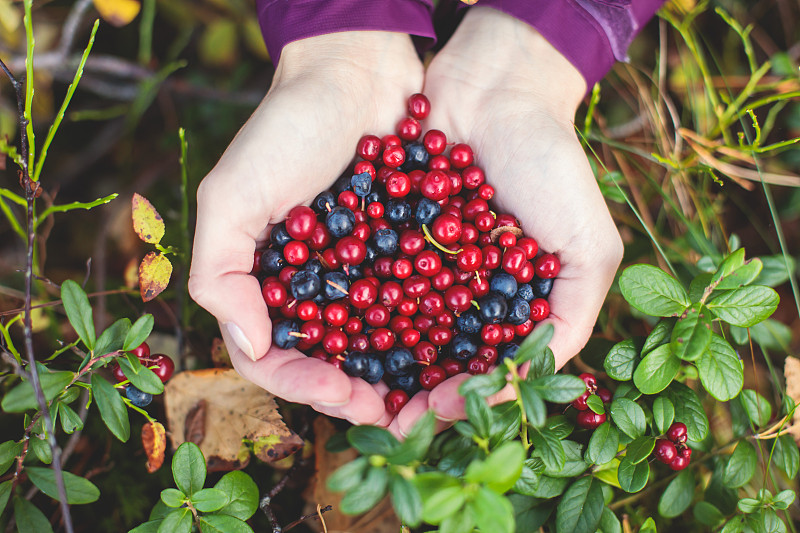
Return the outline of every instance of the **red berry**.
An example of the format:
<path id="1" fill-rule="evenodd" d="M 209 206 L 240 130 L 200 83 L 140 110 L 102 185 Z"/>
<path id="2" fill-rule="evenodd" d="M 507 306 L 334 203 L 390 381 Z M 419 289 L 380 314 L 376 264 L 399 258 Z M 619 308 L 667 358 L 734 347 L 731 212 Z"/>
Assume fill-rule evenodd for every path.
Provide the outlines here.
<path id="1" fill-rule="evenodd" d="M 485 345 L 479 345 L 477 352 L 477 356 L 485 359 L 489 365 L 494 364 L 497 360 L 499 354 L 497 348 L 493 346 Z"/>
<path id="2" fill-rule="evenodd" d="M 397 136 L 406 141 L 416 141 L 421 134 L 422 130 L 420 123 L 416 118 L 403 118 L 398 123 L 396 127 Z"/>
<path id="3" fill-rule="evenodd" d="M 289 211 L 285 224 L 287 231 L 292 238 L 298 240 L 304 240 L 310 238 L 313 232 L 317 220 L 316 213 L 309 206 L 296 206 Z"/>
<path id="4" fill-rule="evenodd" d="M 374 330 L 370 336 L 370 344 L 375 350 L 383 352 L 384 351 L 388 351 L 395 344 L 395 336 L 393 332 L 386 328 L 378 328 Z"/>
<path id="5" fill-rule="evenodd" d="M 262 295 L 266 304 L 270 307 L 279 307 L 285 304 L 288 297 L 288 293 L 286 287 L 276 279 L 271 281 L 265 280 L 265 281 L 262 287 Z"/>
<path id="6" fill-rule="evenodd" d="M 395 315 L 389 322 L 389 327 L 393 332 L 398 333 L 410 328 L 413 328 L 413 320 L 406 316 L 400 315 Z"/>
<path id="7" fill-rule="evenodd" d="M 397 310 L 401 315 L 410 317 L 414 315 L 417 311 L 418 305 L 415 300 L 404 295 L 400 303 L 397 307 Z"/>
<path id="8" fill-rule="evenodd" d="M 353 170 L 353 174 L 361 174 L 365 172 L 369 174 L 372 181 L 375 181 L 376 177 L 376 171 L 374 166 L 371 162 L 367 161 L 361 161 L 356 163 Z"/>
<path id="9" fill-rule="evenodd" d="M 587 429 L 594 429 L 598 427 L 606 421 L 606 414 L 599 414 L 589 410 L 578 412 L 576 423 L 582 428 Z"/>
<path id="10" fill-rule="evenodd" d="M 466 287 L 462 285 L 454 285 L 447 289 L 444 294 L 444 302 L 447 307 L 457 313 L 462 313 L 470 308 L 473 296 L 471 291 Z"/>
<path id="11" fill-rule="evenodd" d="M 458 169 L 462 169 L 468 167 L 473 163 L 474 157 L 473 152 L 470 146 L 462 143 L 458 143 L 451 148 L 450 155 L 450 160 L 453 167 Z"/>
<path id="12" fill-rule="evenodd" d="M 529 319 L 522 324 L 515 326 L 515 334 L 519 337 L 524 337 L 528 335 L 532 331 L 533 327 L 533 321 Z"/>
<path id="13" fill-rule="evenodd" d="M 358 334 L 352 335 L 349 340 L 348 349 L 351 351 L 365 352 L 369 349 L 370 345 L 369 338 L 366 334 L 359 333 Z"/>
<path id="14" fill-rule="evenodd" d="M 411 117 L 419 120 L 423 120 L 429 115 L 431 107 L 429 99 L 423 94 L 419 93 L 415 93 L 410 96 L 408 100 L 408 112 Z"/>
<path id="15" fill-rule="evenodd" d="M 670 468 L 674 471 L 679 471 L 684 469 L 690 465 L 690 459 L 683 457 L 679 455 L 669 464 Z"/>
<path id="16" fill-rule="evenodd" d="M 141 358 L 149 356 L 151 352 L 149 346 L 146 342 L 144 342 L 129 352 L 139 358 Z"/>
<path id="17" fill-rule="evenodd" d="M 420 191 L 422 195 L 432 200 L 438 201 L 447 198 L 451 191 L 451 183 L 449 177 L 445 172 L 438 170 L 432 170 L 426 174 L 420 183 Z"/>
<path id="18" fill-rule="evenodd" d="M 414 260 L 414 265 L 417 272 L 427 277 L 432 277 L 440 271 L 442 267 L 442 261 L 438 254 L 431 250 L 424 250 L 418 254 Z"/>
<path id="19" fill-rule="evenodd" d="M 337 198 L 337 202 L 339 206 L 346 207 L 354 211 L 356 210 L 359 204 L 359 199 L 357 195 L 351 191 L 348 190 L 341 192 Z"/>
<path id="20" fill-rule="evenodd" d="M 455 316 L 450 310 L 444 309 L 436 317 L 436 322 L 438 325 L 450 328 L 454 327 L 455 323 L 456 323 Z"/>
<path id="21" fill-rule="evenodd" d="M 482 268 L 489 270 L 494 270 L 500 267 L 503 255 L 500 249 L 493 245 L 487 245 L 482 250 L 483 259 Z"/>
<path id="22" fill-rule="evenodd" d="M 489 365 L 488 361 L 484 358 L 476 355 L 469 359 L 467 363 L 467 372 L 473 375 L 482 374 L 488 373 Z"/>
<path id="23" fill-rule="evenodd" d="M 326 322 L 335 327 L 340 327 L 345 325 L 349 317 L 348 308 L 343 303 L 337 302 L 333 302 L 328 304 L 323 311 L 323 316 Z"/>
<path id="24" fill-rule="evenodd" d="M 318 308 L 317 304 L 312 300 L 306 300 L 301 302 L 297 306 L 296 313 L 298 318 L 304 321 L 308 321 L 315 318 L 317 314 Z"/>
<path id="25" fill-rule="evenodd" d="M 487 201 L 493 198 L 495 191 L 491 185 L 487 184 L 482 184 L 478 189 L 478 193 L 479 197 Z"/>
<path id="26" fill-rule="evenodd" d="M 156 354 L 151 357 L 152 362 L 146 366 L 151 366 L 155 365 L 156 368 L 152 369 L 156 376 L 164 383 L 166 383 L 174 373 L 175 365 L 171 358 L 163 354 Z"/>
<path id="27" fill-rule="evenodd" d="M 380 218 L 384 215 L 384 207 L 382 203 L 378 202 L 371 202 L 367 207 L 366 211 L 368 216 L 375 219 Z"/>
<path id="28" fill-rule="evenodd" d="M 538 244 L 536 240 L 532 238 L 528 237 L 523 237 L 518 240 L 517 245 L 523 248 L 526 254 L 526 258 L 529 260 L 533 259 L 536 255 L 538 251 Z"/>
<path id="29" fill-rule="evenodd" d="M 404 280 L 402 285 L 404 293 L 411 298 L 420 298 L 428 292 L 430 291 L 431 285 L 429 278 L 416 274 Z"/>
<path id="30" fill-rule="evenodd" d="M 609 389 L 605 388 L 598 388 L 596 391 L 596 395 L 602 400 L 604 404 L 610 403 L 612 401 L 613 395 Z"/>
<path id="31" fill-rule="evenodd" d="M 560 271 L 560 262 L 556 256 L 552 254 L 546 253 L 537 258 L 534 263 L 534 268 L 536 275 L 544 279 L 548 279 L 556 277 Z"/>
<path id="32" fill-rule="evenodd" d="M 481 268 L 483 261 L 483 255 L 481 249 L 477 246 L 473 244 L 465 244 L 456 256 L 456 263 L 460 270 L 467 272 L 473 272 Z"/>
<path id="33" fill-rule="evenodd" d="M 397 146 L 401 146 L 402 142 L 400 138 L 395 135 L 389 134 L 381 138 L 381 145 L 383 149 L 390 147 Z"/>
<path id="34" fill-rule="evenodd" d="M 262 252 L 257 250 L 254 252 L 254 256 L 253 265 L 251 269 L 251 274 L 259 272 L 260 270 Z"/>
<path id="35" fill-rule="evenodd" d="M 533 278 L 534 274 L 534 270 L 533 265 L 530 261 L 525 261 L 522 267 L 514 276 L 515 280 L 519 283 L 526 283 L 530 282 Z"/>
<path id="36" fill-rule="evenodd" d="M 300 327 L 300 332 L 308 336 L 304 340 L 310 345 L 314 345 L 322 341 L 325 334 L 325 327 L 322 321 L 314 319 L 304 323 Z"/>
<path id="37" fill-rule="evenodd" d="M 478 213 L 475 217 L 474 224 L 478 230 L 485 233 L 490 231 L 494 226 L 495 222 L 495 218 L 491 213 L 487 211 L 483 211 Z"/>
<path id="38" fill-rule="evenodd" d="M 390 318 L 390 312 L 386 307 L 380 304 L 374 304 L 365 310 L 364 318 L 368 325 L 375 327 L 382 327 L 388 325 Z"/>
<path id="39" fill-rule="evenodd" d="M 411 181 L 408 175 L 400 171 L 396 171 L 389 175 L 386 181 L 386 191 L 389 196 L 395 198 L 405 197 L 411 192 Z"/>
<path id="40" fill-rule="evenodd" d="M 535 322 L 541 321 L 548 317 L 550 313 L 550 309 L 548 301 L 542 298 L 535 298 L 530 304 L 531 311 L 530 318 L 532 320 Z"/>
<path id="41" fill-rule="evenodd" d="M 445 305 L 443 296 L 437 292 L 433 291 L 429 291 L 419 299 L 419 311 L 422 315 L 434 318 L 440 315 L 444 311 Z"/>
<path id="42" fill-rule="evenodd" d="M 432 343 L 422 340 L 413 347 L 412 352 L 415 360 L 424 364 L 431 364 L 437 361 L 438 353 L 438 349 Z"/>
<path id="43" fill-rule="evenodd" d="M 398 389 L 389 391 L 385 398 L 386 411 L 391 415 L 395 415 L 399 413 L 402 408 L 409 402 L 409 396 L 405 391 Z"/>
<path id="44" fill-rule="evenodd" d="M 431 232 L 435 240 L 441 244 L 446 245 L 456 243 L 459 239 L 461 235 L 461 220 L 450 214 L 441 214 L 432 222 Z"/>
<path id="45" fill-rule="evenodd" d="M 507 249 L 504 253 L 502 259 L 502 268 L 508 273 L 513 275 L 520 271 L 526 261 L 525 251 L 520 247 L 514 246 Z"/>
<path id="46" fill-rule="evenodd" d="M 452 330 L 446 326 L 434 325 L 428 330 L 428 338 L 431 343 L 437 346 L 445 346 L 452 340 L 453 334 Z"/>
<path id="47" fill-rule="evenodd" d="M 414 347 L 420 342 L 421 338 L 421 333 L 410 327 L 405 329 L 400 332 L 400 340 L 403 345 L 408 348 Z"/>
<path id="48" fill-rule="evenodd" d="M 348 344 L 348 339 L 346 334 L 339 330 L 331 330 L 323 336 L 322 347 L 327 353 L 334 355 L 342 354 L 347 350 Z"/>
<path id="49" fill-rule="evenodd" d="M 473 244 L 477 242 L 480 234 L 476 227 L 472 223 L 462 221 L 462 233 L 461 237 L 459 241 L 462 245 Z"/>
<path id="50" fill-rule="evenodd" d="M 336 244 L 335 248 L 337 259 L 342 263 L 348 265 L 358 265 L 362 263 L 366 256 L 366 244 L 360 239 L 351 235 L 341 238 Z"/>
<path id="51" fill-rule="evenodd" d="M 360 139 L 357 145 L 356 152 L 358 156 L 368 161 L 373 161 L 377 159 L 380 154 L 381 145 L 381 141 L 377 136 L 371 135 L 366 135 Z"/>
<path id="52" fill-rule="evenodd" d="M 350 287 L 349 298 L 350 304 L 357 309 L 366 309 L 376 301 L 378 294 L 378 289 L 369 280 L 361 279 L 354 282 Z"/>
<path id="53" fill-rule="evenodd" d="M 489 345 L 495 346 L 501 343 L 503 339 L 503 331 L 501 326 L 497 324 L 484 324 L 480 332 L 480 337 L 483 342 Z"/>
<path id="54" fill-rule="evenodd" d="M 307 241 L 308 245 L 311 250 L 318 251 L 323 250 L 328 247 L 331 243 L 332 238 L 324 223 L 321 222 L 317 222 L 311 236 Z"/>
<path id="55" fill-rule="evenodd" d="M 597 382 L 596 378 L 593 374 L 589 373 L 583 373 L 578 376 L 581 380 L 583 380 L 586 385 L 589 392 L 593 393 L 597 388 Z"/>
<path id="56" fill-rule="evenodd" d="M 461 361 L 457 360 L 453 358 L 446 358 L 438 363 L 445 371 L 448 377 L 463 373 L 465 370 L 465 364 Z"/>
<path id="57" fill-rule="evenodd" d="M 667 439 L 657 439 L 654 450 L 654 454 L 657 459 L 663 463 L 669 465 L 678 455 L 675 445 Z"/>
<path id="58" fill-rule="evenodd" d="M 441 130 L 428 130 L 423 137 L 423 145 L 430 155 L 434 156 L 442 154 L 446 148 L 447 142 L 446 136 Z"/>
<path id="59" fill-rule="evenodd" d="M 388 147 L 384 150 L 382 159 L 385 165 L 394 168 L 401 166 L 405 160 L 405 152 L 401 145 L 398 145 Z"/>
<path id="60" fill-rule="evenodd" d="M 401 285 L 394 281 L 385 281 L 380 287 L 378 291 L 378 299 L 382 305 L 389 309 L 393 309 L 399 305 L 403 297 L 403 293 Z"/>
<path id="61" fill-rule="evenodd" d="M 513 232 L 508 231 L 503 233 L 502 233 L 498 239 L 498 243 L 501 247 L 505 248 L 509 248 L 515 246 L 517 242 L 517 237 Z"/>
<path id="62" fill-rule="evenodd" d="M 127 380 L 127 378 L 124 374 L 121 367 L 120 366 L 117 362 L 115 362 L 112 368 L 112 373 L 117 382 L 122 382 L 126 380 Z"/>
<path id="63" fill-rule="evenodd" d="M 291 241 L 285 245 L 283 253 L 287 263 L 297 266 L 305 263 L 309 257 L 309 251 L 307 245 L 301 241 Z"/>
<path id="64" fill-rule="evenodd" d="M 445 171 L 451 169 L 450 160 L 446 156 L 442 155 L 435 155 L 429 159 L 428 165 L 428 169 L 432 171 L 435 170 Z"/>
<path id="65" fill-rule="evenodd" d="M 674 422 L 667 431 L 666 436 L 668 439 L 677 444 L 686 442 L 687 438 L 687 427 L 684 423 L 680 422 Z"/>
<path id="66" fill-rule="evenodd" d="M 574 408 L 580 411 L 584 411 L 588 409 L 587 401 L 591 393 L 587 390 L 580 396 L 574 400 L 571 404 Z"/>
<path id="67" fill-rule="evenodd" d="M 429 365 L 420 372 L 419 379 L 420 385 L 427 390 L 431 390 L 441 383 L 447 378 L 447 374 L 441 366 L 435 365 Z"/>
<path id="68" fill-rule="evenodd" d="M 413 265 L 410 259 L 404 258 L 399 258 L 392 263 L 391 268 L 391 273 L 397 278 L 403 280 L 408 278 L 412 275 L 413 271 Z"/>
<path id="69" fill-rule="evenodd" d="M 468 166 L 462 170 L 461 174 L 463 182 L 465 188 L 473 190 L 476 189 L 485 182 L 485 175 L 482 169 L 476 166 Z"/>

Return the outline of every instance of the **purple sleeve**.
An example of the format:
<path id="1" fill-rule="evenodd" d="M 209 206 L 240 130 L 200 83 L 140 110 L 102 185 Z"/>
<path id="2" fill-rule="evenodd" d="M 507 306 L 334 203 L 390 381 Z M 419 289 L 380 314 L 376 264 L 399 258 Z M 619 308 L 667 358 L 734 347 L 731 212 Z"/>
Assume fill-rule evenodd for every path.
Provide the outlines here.
<path id="1" fill-rule="evenodd" d="M 344 31 L 374 30 L 407 33 L 416 36 L 434 39 L 435 35 L 432 22 L 432 0 L 425 0 L 256 0 L 260 26 L 269 52 L 274 64 L 278 62 L 282 50 L 288 43 L 309 37 Z"/>
<path id="2" fill-rule="evenodd" d="M 530 24 L 559 51 L 582 73 L 590 90 L 596 82 L 603 78 L 617 60 L 625 60 L 627 48 L 635 36 L 666 0 L 480 0 L 477 5 L 493 7 Z"/>

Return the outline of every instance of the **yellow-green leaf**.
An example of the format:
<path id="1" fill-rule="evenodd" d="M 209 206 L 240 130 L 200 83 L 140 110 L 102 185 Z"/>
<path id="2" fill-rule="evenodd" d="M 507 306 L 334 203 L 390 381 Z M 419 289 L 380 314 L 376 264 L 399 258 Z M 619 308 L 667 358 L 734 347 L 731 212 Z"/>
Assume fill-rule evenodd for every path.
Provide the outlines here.
<path id="1" fill-rule="evenodd" d="M 162 217 L 151 203 L 144 197 L 135 192 L 132 199 L 132 216 L 134 229 L 138 236 L 145 242 L 152 244 L 158 244 L 163 237 L 165 232 L 165 226 Z"/>
<path id="2" fill-rule="evenodd" d="M 142 299 L 146 302 L 153 299 L 166 289 L 170 279 L 173 267 L 168 258 L 161 254 L 149 252 L 142 261 L 139 268 L 139 276 L 140 292 Z"/>

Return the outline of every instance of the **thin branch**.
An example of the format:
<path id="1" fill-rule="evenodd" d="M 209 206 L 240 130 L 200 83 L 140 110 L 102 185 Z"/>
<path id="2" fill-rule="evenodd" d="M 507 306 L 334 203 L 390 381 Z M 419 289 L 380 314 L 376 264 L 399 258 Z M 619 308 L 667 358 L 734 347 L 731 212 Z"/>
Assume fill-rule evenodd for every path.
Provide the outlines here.
<path id="1" fill-rule="evenodd" d="M 298 525 L 309 519 L 314 520 L 322 520 L 321 515 L 326 512 L 331 511 L 333 507 L 330 505 L 323 507 L 319 507 L 318 512 L 311 513 L 303 516 L 286 526 L 283 530 L 284 533 L 292 529 Z"/>

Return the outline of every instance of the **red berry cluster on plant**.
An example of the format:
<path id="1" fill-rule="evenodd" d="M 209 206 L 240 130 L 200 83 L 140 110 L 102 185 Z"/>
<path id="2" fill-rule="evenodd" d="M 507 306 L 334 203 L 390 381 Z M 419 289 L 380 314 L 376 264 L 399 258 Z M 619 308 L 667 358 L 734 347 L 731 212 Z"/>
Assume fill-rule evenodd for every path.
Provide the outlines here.
<path id="1" fill-rule="evenodd" d="M 655 444 L 654 455 L 658 460 L 667 465 L 673 470 L 677 471 L 685 469 L 689 464 L 691 459 L 692 451 L 686 444 L 687 438 L 687 426 L 680 422 L 674 422 L 665 434 L 666 438 L 658 439 Z"/>
<path id="2" fill-rule="evenodd" d="M 174 372 L 175 366 L 173 360 L 165 354 L 152 354 L 149 346 L 146 341 L 129 352 L 138 358 L 142 365 L 152 370 L 162 383 L 166 383 L 170 378 Z M 126 395 L 131 402 L 138 407 L 144 407 L 150 404 L 152 400 L 152 394 L 140 390 L 130 383 L 125 388 Z M 122 369 L 118 362 L 115 362 L 112 368 L 113 375 L 118 382 L 124 382 L 128 379 L 124 374 Z"/>
<path id="3" fill-rule="evenodd" d="M 309 206 L 295 206 L 285 220 L 273 227 L 268 248 L 255 254 L 253 271 L 262 278 L 262 293 L 273 320 L 273 345 L 283 349 L 295 348 L 333 364 L 348 374 L 374 384 L 383 379 L 392 390 L 385 398 L 387 410 L 396 414 L 419 389 L 431 390 L 448 377 L 464 372 L 485 374 L 491 366 L 515 353 L 520 341 L 550 312 L 547 298 L 561 266 L 556 255 L 540 252 L 537 241 L 524 235 L 514 215 L 493 212 L 489 202 L 494 194 L 469 145 L 448 143 L 445 133 L 435 129 L 423 133 L 421 122 L 430 113 L 430 102 L 423 94 L 415 94 L 408 99 L 408 116 L 398 123 L 395 135 L 365 135 L 356 146 L 357 162 L 330 189 L 319 194 Z"/>
<path id="4" fill-rule="evenodd" d="M 610 403 L 612 399 L 612 394 L 610 390 L 606 388 L 598 387 L 597 380 L 593 374 L 587 373 L 583 373 L 578 376 L 583 380 L 586 386 L 586 391 L 570 404 L 579 411 L 576 421 L 579 426 L 585 429 L 594 429 L 598 427 L 606 421 L 607 417 L 605 413 L 596 413 L 590 409 L 587 403 L 590 396 L 597 395 L 602 401 L 604 405 Z"/>

